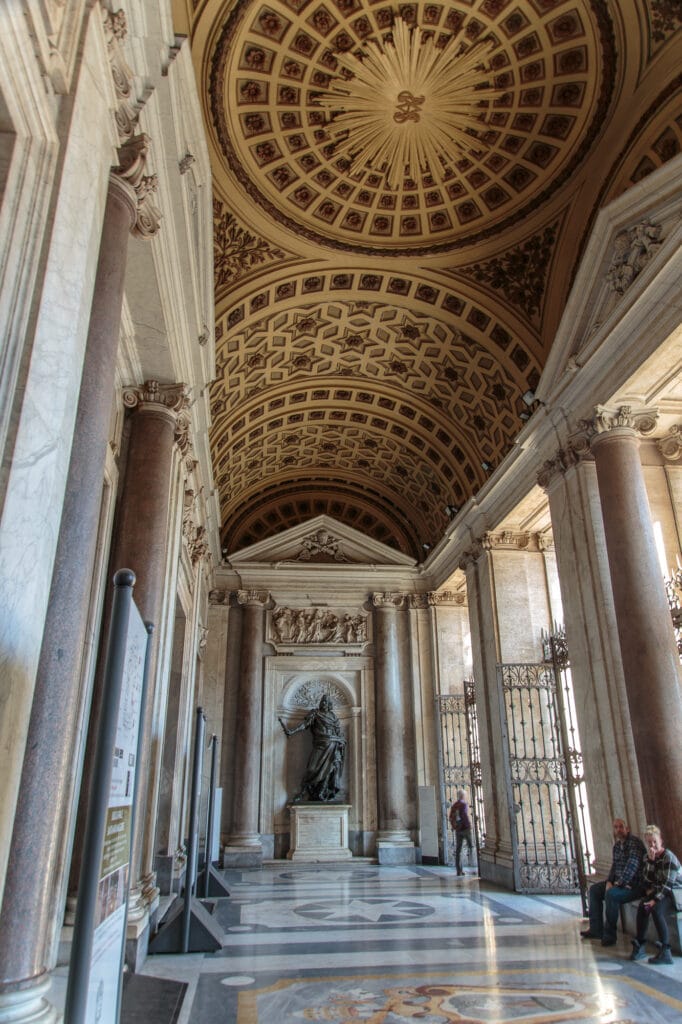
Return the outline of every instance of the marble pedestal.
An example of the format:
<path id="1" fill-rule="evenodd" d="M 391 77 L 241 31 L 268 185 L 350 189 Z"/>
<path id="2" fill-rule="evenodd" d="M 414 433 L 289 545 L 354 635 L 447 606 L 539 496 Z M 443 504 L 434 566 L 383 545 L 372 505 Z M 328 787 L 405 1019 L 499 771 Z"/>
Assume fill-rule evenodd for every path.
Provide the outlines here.
<path id="1" fill-rule="evenodd" d="M 348 825 L 350 805 L 318 803 L 290 805 L 290 826 L 291 846 L 287 856 L 291 860 L 312 862 L 337 861 L 353 859 L 349 846 L 349 832 Z"/>

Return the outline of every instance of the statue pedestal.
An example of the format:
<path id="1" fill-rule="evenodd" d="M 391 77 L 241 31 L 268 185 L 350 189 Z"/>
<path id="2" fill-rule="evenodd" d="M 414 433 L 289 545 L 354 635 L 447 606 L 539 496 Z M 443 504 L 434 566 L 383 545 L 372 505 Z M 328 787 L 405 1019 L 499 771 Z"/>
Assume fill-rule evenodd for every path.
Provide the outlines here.
<path id="1" fill-rule="evenodd" d="M 350 805 L 327 803 L 308 803 L 290 805 L 290 827 L 291 845 L 287 857 L 292 860 L 312 862 L 337 861 L 352 859 L 352 854 L 348 846 L 348 822 Z"/>

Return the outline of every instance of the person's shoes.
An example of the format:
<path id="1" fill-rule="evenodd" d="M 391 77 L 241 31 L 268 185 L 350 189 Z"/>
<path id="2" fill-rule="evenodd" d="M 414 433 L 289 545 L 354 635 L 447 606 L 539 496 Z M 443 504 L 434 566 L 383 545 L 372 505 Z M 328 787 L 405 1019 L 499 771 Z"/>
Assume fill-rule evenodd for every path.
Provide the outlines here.
<path id="1" fill-rule="evenodd" d="M 581 937 L 587 939 L 601 939 L 602 936 L 594 933 L 588 929 L 580 932 Z"/>
<path id="2" fill-rule="evenodd" d="M 648 963 L 659 965 L 672 965 L 674 962 L 671 953 L 670 945 L 664 945 L 659 942 L 655 943 L 659 947 L 659 951 L 655 956 L 648 958 Z"/>
<path id="3" fill-rule="evenodd" d="M 602 947 L 609 947 L 615 945 L 618 940 L 614 937 L 603 937 L 601 941 Z"/>
<path id="4" fill-rule="evenodd" d="M 640 942 L 636 939 L 632 941 L 633 951 L 629 958 L 631 962 L 645 959 L 646 955 L 645 942 Z"/>
<path id="5" fill-rule="evenodd" d="M 464 876 L 465 872 L 462 870 L 458 870 L 457 872 L 457 876 Z"/>

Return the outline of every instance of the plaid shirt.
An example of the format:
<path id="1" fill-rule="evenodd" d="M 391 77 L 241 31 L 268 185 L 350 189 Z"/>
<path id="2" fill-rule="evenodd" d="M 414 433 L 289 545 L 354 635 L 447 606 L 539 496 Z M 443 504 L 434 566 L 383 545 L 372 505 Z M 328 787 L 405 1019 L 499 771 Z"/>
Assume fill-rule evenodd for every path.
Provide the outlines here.
<path id="1" fill-rule="evenodd" d="M 616 841 L 613 848 L 613 857 L 611 870 L 607 880 L 616 886 L 633 889 L 637 887 L 641 879 L 642 864 L 646 854 L 646 850 L 644 844 L 640 838 L 629 833 L 623 841 Z"/>
<path id="2" fill-rule="evenodd" d="M 657 901 L 661 901 L 668 895 L 672 895 L 672 889 L 680 869 L 680 863 L 675 854 L 666 849 L 660 856 L 653 860 L 647 856 L 644 861 L 642 882 L 645 900 L 653 898 Z"/>

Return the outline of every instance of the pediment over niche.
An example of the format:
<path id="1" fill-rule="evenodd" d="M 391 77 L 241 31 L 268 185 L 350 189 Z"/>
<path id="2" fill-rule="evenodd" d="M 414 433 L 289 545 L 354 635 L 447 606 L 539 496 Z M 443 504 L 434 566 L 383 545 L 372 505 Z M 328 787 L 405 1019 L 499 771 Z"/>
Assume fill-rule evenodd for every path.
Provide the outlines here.
<path id="1" fill-rule="evenodd" d="M 357 566 L 366 564 L 406 568 L 416 566 L 415 560 L 326 515 L 321 515 L 241 550 L 230 556 L 230 564 L 238 571 L 249 564 L 278 563 L 298 564 L 302 566 L 317 565 Z"/>
<path id="2" fill-rule="evenodd" d="M 635 323 L 645 322 L 668 300 L 679 279 L 682 203 L 679 185 L 682 163 L 682 153 L 602 209 L 597 217 L 572 287 L 536 396 L 543 404 L 557 395 L 595 354 L 603 350 L 605 357 L 623 361 L 623 350 L 620 335 L 632 335 Z"/>

